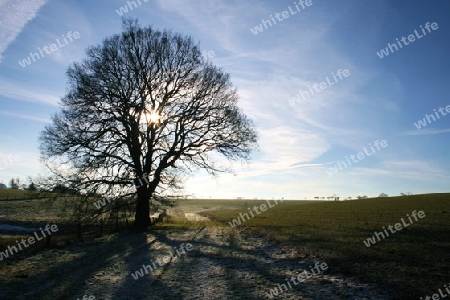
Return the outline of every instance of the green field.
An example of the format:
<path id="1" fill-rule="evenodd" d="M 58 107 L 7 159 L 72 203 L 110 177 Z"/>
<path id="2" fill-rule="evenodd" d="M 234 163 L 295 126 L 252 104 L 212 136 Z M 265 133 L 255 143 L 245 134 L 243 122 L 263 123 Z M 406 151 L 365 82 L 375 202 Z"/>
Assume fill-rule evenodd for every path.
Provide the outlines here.
<path id="1" fill-rule="evenodd" d="M 433 294 L 450 282 L 450 273 L 447 268 L 450 263 L 450 194 L 429 194 L 423 195 L 369 199 L 337 202 L 311 201 L 278 201 L 278 205 L 274 205 L 274 200 L 269 201 L 274 206 L 244 222 L 234 230 L 247 229 L 266 235 L 268 240 L 292 247 L 309 259 L 321 259 L 327 262 L 331 272 L 357 277 L 366 283 L 377 283 L 383 289 L 389 289 L 393 295 L 400 299 L 410 299 Z M 173 212 L 177 214 L 178 218 L 170 218 L 170 222 L 159 224 L 149 230 L 172 230 L 176 228 L 185 228 L 193 223 L 179 217 L 187 213 L 197 214 L 208 218 L 213 222 L 202 222 L 201 226 L 219 226 L 233 231 L 229 223 L 241 213 L 249 213 L 248 209 L 268 202 L 260 200 L 178 200 Z M 0 200 L 0 224 L 4 223 L 29 226 L 51 221 L 67 227 L 73 226 L 71 206 L 67 203 L 71 199 L 50 197 L 37 200 Z M 424 211 L 425 217 L 396 232 L 368 247 L 363 242 L 385 227 L 401 222 L 402 217 L 409 224 L 407 214 L 411 215 L 413 211 Z M 1 235 L 0 246 L 2 250 L 19 236 Z M 54 242 L 67 240 L 68 236 L 55 236 Z M 6 199 L 4 191 L 0 191 L 0 199 Z M 0 268 L 4 274 L 9 270 Z M 72 232 L 69 238 L 76 238 Z"/>
<path id="2" fill-rule="evenodd" d="M 399 297 L 418 298 L 423 295 L 432 294 L 450 282 L 450 272 L 448 268 L 450 261 L 450 194 L 428 194 L 412 196 L 368 199 L 338 202 L 286 201 L 258 215 L 242 224 L 264 234 L 277 241 L 290 244 L 303 252 L 310 257 L 317 257 L 325 260 L 334 270 L 358 277 L 367 282 L 375 282 L 398 293 Z M 413 210 L 425 212 L 425 217 L 397 232 L 369 247 L 362 242 L 372 236 L 375 231 L 380 232 L 386 227 L 400 222 L 403 217 L 408 225 L 407 213 L 411 215 Z M 237 217 L 239 213 L 248 212 L 243 201 L 230 201 L 229 209 L 204 212 L 204 216 L 226 223 Z M 263 203 L 263 201 L 247 201 L 248 208 Z M 216 202 L 208 202 L 208 206 L 215 206 Z"/>
<path id="3" fill-rule="evenodd" d="M 22 190 L 14 189 L 0 189 L 0 200 L 9 200 L 28 199 L 32 199 L 38 197 L 42 194 L 43 197 L 44 195 L 43 193 L 26 191 Z"/>

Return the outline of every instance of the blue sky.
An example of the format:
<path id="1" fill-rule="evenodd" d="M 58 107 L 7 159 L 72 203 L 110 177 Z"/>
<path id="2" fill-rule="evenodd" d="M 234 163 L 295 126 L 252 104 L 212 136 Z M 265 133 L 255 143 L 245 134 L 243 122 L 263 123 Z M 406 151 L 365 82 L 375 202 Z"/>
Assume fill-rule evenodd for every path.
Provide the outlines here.
<path id="1" fill-rule="evenodd" d="M 212 178 L 200 171 L 186 182 L 186 192 L 201 197 L 224 198 L 246 197 L 298 199 L 337 195 L 343 197 L 362 195 L 374 196 L 383 192 L 393 196 L 403 192 L 422 193 L 449 192 L 450 166 L 449 146 L 450 116 L 439 113 L 440 118 L 419 129 L 413 124 L 442 107 L 450 106 L 449 71 L 450 3 L 436 0 L 424 1 L 405 1 L 313 0 L 303 8 L 298 1 L 248 1 L 222 0 L 200 1 L 165 0 L 135 1 L 137 5 L 123 16 L 138 18 L 141 24 L 188 34 L 201 43 L 201 49 L 214 52 L 213 62 L 229 72 L 240 96 L 240 106 L 255 121 L 260 138 L 260 149 L 248 164 L 234 163 L 235 173 Z M 67 91 L 65 71 L 70 64 L 83 59 L 85 47 L 99 44 L 103 38 L 121 31 L 121 17 L 116 11 L 128 5 L 126 1 L 74 1 L 38 0 L 28 1 L 0 0 L 0 182 L 7 183 L 11 177 L 19 177 L 24 181 L 27 176 L 47 173 L 39 162 L 38 137 L 51 115 L 59 110 L 58 101 Z M 416 29 L 420 37 L 381 59 L 376 53 L 404 37 L 414 34 Z M 23 67 L 18 63 L 32 53 L 56 43 L 57 38 L 62 46 Z M 370 153 L 360 160 L 329 175 L 336 163 L 364 151 Z M 290 101 L 302 91 L 326 81 L 327 77 L 333 83 L 309 96 Z M 437 24 L 438 28 L 424 35 L 421 29 L 428 22 Z M 348 69 L 347 77 L 334 81 L 333 76 Z M 252 33 L 265 19 L 267 28 L 256 34 Z M 371 149 L 377 141 L 386 141 L 388 146 Z M 267 22 L 278 13 L 280 19 L 270 27 Z M 68 40 L 69 31 L 79 33 L 79 39 Z"/>

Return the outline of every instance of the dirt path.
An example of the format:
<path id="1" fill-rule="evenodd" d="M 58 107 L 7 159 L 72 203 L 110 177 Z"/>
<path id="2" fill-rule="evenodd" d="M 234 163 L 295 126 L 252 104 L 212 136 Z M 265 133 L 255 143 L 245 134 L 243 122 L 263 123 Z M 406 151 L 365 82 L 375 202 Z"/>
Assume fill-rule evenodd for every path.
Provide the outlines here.
<path id="1" fill-rule="evenodd" d="M 278 284 L 286 283 L 286 278 L 297 277 L 304 269 L 310 272 L 310 264 L 314 265 L 315 261 L 308 261 L 293 249 L 285 245 L 273 242 L 247 229 L 239 228 L 209 226 L 203 217 L 191 214 L 185 217 L 191 220 L 203 220 L 196 227 L 188 230 L 154 230 L 144 234 L 129 233 L 117 235 L 109 241 L 100 242 L 78 248 L 72 247 L 71 252 L 72 258 L 66 257 L 66 262 L 61 262 L 62 252 L 67 250 L 54 250 L 53 262 L 54 267 L 43 274 L 23 279 L 21 285 L 28 287 L 20 291 L 21 296 L 11 291 L 18 283 L 8 282 L 5 287 L 11 299 L 76 299 L 86 295 L 92 295 L 99 299 L 269 299 L 270 290 L 276 288 Z M 278 291 L 277 299 L 390 299 L 386 295 L 372 287 L 348 278 L 329 273 L 329 269 L 321 274 L 311 276 L 304 282 L 294 285 L 286 291 Z M 22 263 L 32 264 L 35 259 L 39 263 L 53 264 L 47 254 L 29 257 Z M 147 269 L 148 275 L 141 268 L 145 265 L 154 266 L 153 270 Z M 186 250 L 183 252 L 180 247 L 183 243 Z M 168 256 L 171 252 L 175 253 L 172 258 Z M 141 270 L 142 277 L 135 272 Z M 190 252 L 188 243 L 192 245 Z"/>

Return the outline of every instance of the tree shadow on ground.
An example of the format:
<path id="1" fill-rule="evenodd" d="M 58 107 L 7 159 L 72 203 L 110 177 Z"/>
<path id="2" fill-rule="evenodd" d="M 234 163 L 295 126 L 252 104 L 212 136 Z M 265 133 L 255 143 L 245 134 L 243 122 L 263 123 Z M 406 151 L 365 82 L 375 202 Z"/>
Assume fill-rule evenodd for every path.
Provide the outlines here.
<path id="1" fill-rule="evenodd" d="M 13 280 L 8 283 L 2 284 L 2 292 L 5 291 L 4 296 L 11 298 L 17 297 L 17 299 L 68 299 L 83 296 L 82 292 L 85 288 L 87 278 L 94 277 L 103 266 L 108 265 L 109 260 L 126 252 L 128 248 L 132 248 L 139 252 L 139 247 L 145 246 L 146 242 L 146 238 L 144 234 L 130 234 L 130 232 L 124 232 L 113 236 L 111 240 L 103 243 L 99 242 L 90 244 L 76 243 L 62 250 L 56 249 L 52 249 L 35 253 L 19 262 L 25 264 L 42 264 L 42 268 L 47 270 L 28 277 L 24 280 Z M 51 256 L 57 261 L 48 261 Z M 26 292 L 23 288 L 24 284 L 27 287 Z"/>
<path id="2" fill-rule="evenodd" d="M 178 260 L 167 264 L 165 271 L 160 276 L 146 275 L 144 280 L 139 279 L 139 289 L 146 289 L 145 285 L 149 283 L 152 277 L 153 294 L 147 295 L 153 297 L 164 297 L 164 299 L 191 299 L 193 295 L 206 297 L 203 299 L 232 299 L 242 297 L 249 299 L 261 299 L 262 292 L 260 283 L 264 281 L 266 285 L 265 290 L 275 287 L 279 284 L 286 284 L 286 272 L 297 275 L 305 270 L 311 273 L 310 268 L 314 263 L 297 257 L 290 257 L 281 253 L 276 253 L 277 247 L 269 244 L 259 249 L 246 249 L 237 244 L 233 245 L 214 242 L 198 233 L 198 231 L 192 231 L 191 237 L 183 239 L 175 238 L 163 231 L 154 231 L 150 233 L 156 237 L 157 241 L 171 248 L 179 247 L 183 243 L 190 243 L 194 246 L 192 250 Z M 129 291 L 137 288 L 135 280 L 129 277 L 120 289 L 122 291 Z M 226 296 L 213 288 L 215 284 L 214 275 L 222 282 Z M 319 281 L 308 282 L 309 289 L 323 289 L 323 283 Z M 341 293 L 341 286 L 330 282 L 327 287 L 336 294 Z M 301 288 L 285 292 L 298 297 L 302 294 Z M 203 273 L 208 273 L 210 280 Z M 195 288 L 195 292 L 188 288 Z M 198 235 L 200 238 L 191 238 Z"/>
<path id="3" fill-rule="evenodd" d="M 109 239 L 89 244 L 76 244 L 65 249 L 51 250 L 30 256 L 26 260 L 41 263 L 44 271 L 25 279 L 8 282 L 2 286 L 6 297 L 20 299 L 77 299 L 89 294 L 99 299 L 258 299 L 266 297 L 268 291 L 280 284 L 286 284 L 287 275 L 296 276 L 305 270 L 310 273 L 310 268 L 314 263 L 296 255 L 295 250 L 275 241 L 268 240 L 264 235 L 254 234 L 250 231 L 232 231 L 228 228 L 219 234 L 213 229 L 203 226 L 193 229 L 161 229 L 153 228 L 145 232 L 128 231 L 108 236 Z M 327 282 L 325 288 L 322 280 L 312 280 L 294 287 L 284 292 L 282 296 L 298 298 L 306 296 L 316 299 L 328 299 L 330 295 L 342 295 L 342 287 L 339 283 Z M 192 244 L 193 249 L 184 253 L 167 263 L 159 265 L 156 260 L 168 255 L 171 250 L 180 249 L 180 244 Z M 150 265 L 153 260 L 156 264 L 156 271 L 151 271 L 136 279 L 131 275 L 146 265 Z M 325 291 L 328 295 L 312 295 L 315 290 Z M 54 254 L 54 262 L 49 258 Z"/>

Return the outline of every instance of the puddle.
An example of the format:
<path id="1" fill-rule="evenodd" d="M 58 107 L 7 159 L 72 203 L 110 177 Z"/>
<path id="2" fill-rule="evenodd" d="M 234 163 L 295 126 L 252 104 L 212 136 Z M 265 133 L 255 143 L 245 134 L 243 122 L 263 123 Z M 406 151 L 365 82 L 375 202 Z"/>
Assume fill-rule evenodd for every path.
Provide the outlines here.
<path id="1" fill-rule="evenodd" d="M 28 228 L 20 226 L 17 226 L 5 224 L 0 224 L 0 231 L 23 231 L 27 232 L 35 231 L 38 229 L 36 228 Z"/>

